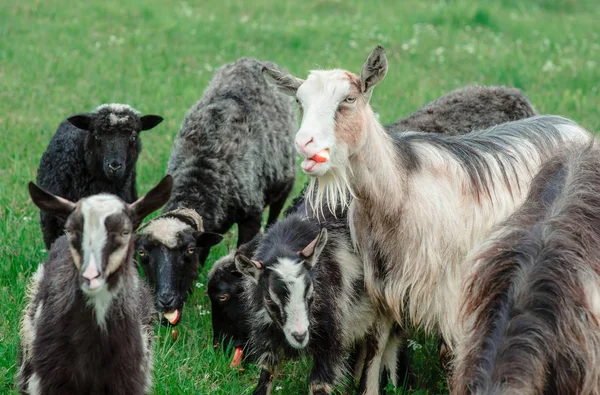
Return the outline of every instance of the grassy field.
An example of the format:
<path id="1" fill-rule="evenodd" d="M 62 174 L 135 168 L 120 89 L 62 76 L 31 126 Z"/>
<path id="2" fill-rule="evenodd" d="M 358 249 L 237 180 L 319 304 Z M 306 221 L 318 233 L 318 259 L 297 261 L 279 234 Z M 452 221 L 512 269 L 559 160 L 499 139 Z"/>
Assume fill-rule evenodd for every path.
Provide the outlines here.
<path id="1" fill-rule="evenodd" d="M 158 113 L 166 119 L 159 127 L 141 135 L 145 147 L 138 163 L 138 190 L 143 194 L 163 176 L 175 134 L 186 111 L 200 97 L 215 67 L 245 55 L 278 62 L 303 78 L 309 69 L 340 67 L 358 72 L 369 51 L 378 43 L 386 48 L 389 60 L 389 74 L 376 90 L 371 101 L 385 123 L 394 121 L 449 90 L 471 83 L 517 86 L 527 94 L 539 112 L 566 115 L 592 130 L 600 129 L 600 37 L 598 27 L 600 8 L 595 0 L 509 0 L 478 2 L 467 0 L 410 1 L 306 0 L 300 2 L 265 0 L 238 2 L 224 0 L 182 1 L 139 0 L 39 1 L 40 0 L 0 1 L 0 277 L 0 306 L 6 306 L 0 318 L 0 393 L 13 393 L 18 343 L 18 324 L 24 304 L 24 290 L 28 277 L 45 258 L 37 211 L 28 198 L 26 183 L 35 178 L 38 162 L 60 121 L 71 114 L 90 110 L 103 102 L 127 102 L 144 113 Z M 209 305 L 205 290 L 207 268 L 233 243 L 233 230 L 222 245 L 215 249 L 196 286 L 196 291 L 186 310 L 178 341 L 172 342 L 169 331 L 157 327 L 154 394 L 248 394 L 257 380 L 257 370 L 251 367 L 243 373 L 229 369 L 229 357 L 212 351 Z M 415 393 L 444 393 L 444 380 L 439 376 L 434 344 L 417 335 L 411 343 L 420 388 Z M 306 362 L 290 363 L 276 383 L 275 393 L 288 394 L 306 393 Z M 298 188 L 305 180 L 298 176 Z"/>

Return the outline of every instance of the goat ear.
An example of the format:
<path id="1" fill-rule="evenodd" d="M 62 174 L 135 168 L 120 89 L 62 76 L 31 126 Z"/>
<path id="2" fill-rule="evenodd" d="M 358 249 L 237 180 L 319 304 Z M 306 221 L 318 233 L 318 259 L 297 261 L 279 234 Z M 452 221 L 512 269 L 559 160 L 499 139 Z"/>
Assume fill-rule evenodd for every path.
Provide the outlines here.
<path id="1" fill-rule="evenodd" d="M 156 115 L 145 115 L 141 117 L 140 116 L 141 123 L 142 125 L 141 130 L 149 130 L 153 128 L 159 124 L 163 121 L 163 117 Z"/>
<path id="2" fill-rule="evenodd" d="M 263 67 L 262 69 L 262 73 L 265 79 L 270 83 L 274 85 L 283 93 L 291 96 L 295 96 L 298 89 L 304 82 L 304 80 L 295 77 L 288 73 L 284 73 L 280 71 L 271 68 Z"/>
<path id="3" fill-rule="evenodd" d="M 384 48 L 382 46 L 378 45 L 371 53 L 365 62 L 362 67 L 360 78 L 361 82 L 361 92 L 370 98 L 373 89 L 378 83 L 382 81 L 386 74 L 388 69 L 387 59 Z"/>
<path id="4" fill-rule="evenodd" d="M 74 126 L 80 129 L 85 130 L 89 130 L 91 122 L 91 116 L 88 114 L 79 114 L 70 117 L 66 120 Z"/>
<path id="5" fill-rule="evenodd" d="M 66 219 L 75 209 L 75 203 L 68 200 L 52 194 L 39 187 L 34 182 L 29 182 L 28 187 L 31 198 L 34 204 L 42 210 L 52 215 Z"/>
<path id="6" fill-rule="evenodd" d="M 318 236 L 312 241 L 299 253 L 302 258 L 304 258 L 306 263 L 308 263 L 311 268 L 315 265 L 327 241 L 328 236 L 326 228 L 322 228 Z"/>
<path id="7" fill-rule="evenodd" d="M 209 232 L 195 232 L 194 237 L 198 246 L 203 247 L 209 247 L 213 246 L 217 244 L 223 240 L 223 236 L 221 234 Z"/>
<path id="8" fill-rule="evenodd" d="M 169 200 L 171 193 L 173 184 L 172 175 L 166 175 L 157 186 L 150 190 L 147 194 L 128 206 L 131 212 L 131 217 L 134 229 L 137 229 L 145 217 L 165 204 Z"/>
<path id="9" fill-rule="evenodd" d="M 241 273 L 253 279 L 255 283 L 258 283 L 258 280 L 263 270 L 263 265 L 258 261 L 250 259 L 243 255 L 239 253 L 235 255 L 234 259 L 237 270 Z"/>

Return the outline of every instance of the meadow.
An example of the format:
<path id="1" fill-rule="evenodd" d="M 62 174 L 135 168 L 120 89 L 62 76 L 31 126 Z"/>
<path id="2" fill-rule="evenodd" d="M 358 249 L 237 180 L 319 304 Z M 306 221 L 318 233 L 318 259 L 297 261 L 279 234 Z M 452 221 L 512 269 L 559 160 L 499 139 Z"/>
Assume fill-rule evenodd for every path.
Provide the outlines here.
<path id="1" fill-rule="evenodd" d="M 376 88 L 371 102 L 384 123 L 390 123 L 448 91 L 469 84 L 507 85 L 522 89 L 540 113 L 567 115 L 592 131 L 600 130 L 600 31 L 598 27 L 600 8 L 595 0 L 404 1 L 318 0 L 289 1 L 259 0 L 244 2 L 224 0 L 182 1 L 138 0 L 38 1 L 40 0 L 0 1 L 0 306 L 5 306 L 0 318 L 0 393 L 15 393 L 14 377 L 17 369 L 18 325 L 25 302 L 24 291 L 28 278 L 47 255 L 42 242 L 38 212 L 28 197 L 26 183 L 35 179 L 38 162 L 60 121 L 70 115 L 91 110 L 103 102 L 126 102 L 142 112 L 160 114 L 166 120 L 156 128 L 142 134 L 143 152 L 138 162 L 138 190 L 142 195 L 164 175 L 173 140 L 183 116 L 202 93 L 216 67 L 245 55 L 275 61 L 301 78 L 314 68 L 344 68 L 357 72 L 371 50 L 378 44 L 385 46 L 389 61 L 388 77 Z M 153 394 L 250 394 L 259 374 L 254 366 L 242 371 L 229 369 L 230 356 L 212 350 L 209 300 L 205 293 L 207 272 L 214 260 L 227 252 L 235 239 L 233 229 L 218 248 L 214 248 L 186 308 L 177 341 L 171 340 L 170 331 L 157 325 Z M 417 388 L 406 393 L 430 394 L 447 392 L 438 364 L 435 342 L 415 332 L 409 343 L 418 380 Z M 275 394 L 306 394 L 307 362 L 289 363 L 275 384 Z M 295 195 L 307 179 L 299 171 Z"/>

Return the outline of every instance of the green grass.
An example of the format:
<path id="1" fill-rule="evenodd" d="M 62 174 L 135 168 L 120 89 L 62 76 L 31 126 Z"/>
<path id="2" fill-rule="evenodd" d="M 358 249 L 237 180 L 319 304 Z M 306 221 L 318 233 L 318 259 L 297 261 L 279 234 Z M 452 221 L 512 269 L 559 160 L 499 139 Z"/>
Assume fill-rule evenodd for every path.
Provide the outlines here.
<path id="1" fill-rule="evenodd" d="M 104 102 L 126 102 L 145 113 L 159 113 L 166 119 L 159 127 L 143 134 L 144 151 L 138 162 L 139 190 L 143 194 L 162 177 L 178 127 L 187 109 L 200 97 L 215 67 L 245 55 L 276 61 L 303 78 L 309 69 L 339 67 L 357 71 L 374 45 L 381 44 L 387 49 L 390 69 L 385 81 L 376 90 L 372 102 L 385 123 L 394 121 L 447 91 L 470 83 L 511 85 L 523 89 L 540 113 L 556 113 L 572 118 L 593 131 L 600 127 L 600 72 L 600 37 L 597 27 L 600 11 L 595 0 L 472 1 L 468 0 L 409 1 L 307 0 L 300 2 L 265 0 L 238 2 L 223 0 L 184 1 L 134 0 L 45 1 L 40 0 L 0 1 L 0 240 L 0 305 L 5 307 L 0 319 L 0 393 L 14 392 L 19 321 L 24 304 L 24 289 L 28 278 L 45 256 L 36 210 L 27 197 L 26 182 L 34 179 L 39 159 L 60 121 L 69 115 L 91 109 Z M 229 369 L 229 357 L 212 350 L 208 299 L 205 294 L 206 268 L 198 281 L 198 287 L 186 309 L 179 340 L 172 342 L 169 331 L 157 327 L 157 334 L 154 393 L 249 394 L 257 379 L 257 369 L 251 368 L 242 373 Z M 445 392 L 444 382 L 437 367 L 435 344 L 418 334 L 413 359 L 419 378 L 419 394 Z M 289 363 L 276 383 L 276 394 L 306 393 L 307 362 Z M 225 243 L 213 251 L 207 267 L 233 243 L 233 230 Z M 305 177 L 299 176 L 297 192 Z"/>

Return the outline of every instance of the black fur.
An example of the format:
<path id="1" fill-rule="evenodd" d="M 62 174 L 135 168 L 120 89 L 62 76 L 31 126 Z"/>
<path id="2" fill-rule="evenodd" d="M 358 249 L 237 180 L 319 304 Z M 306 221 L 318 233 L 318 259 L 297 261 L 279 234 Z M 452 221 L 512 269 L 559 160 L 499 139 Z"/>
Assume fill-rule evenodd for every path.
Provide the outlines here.
<path id="1" fill-rule="evenodd" d="M 137 111 L 126 105 L 110 104 L 100 106 L 91 113 L 72 116 L 61 123 L 41 159 L 37 176 L 37 184 L 47 191 L 72 201 L 77 201 L 81 198 L 100 193 L 110 193 L 118 196 L 129 204 L 137 199 L 136 180 L 136 164 L 141 148 L 141 143 L 138 135 L 141 131 L 150 129 L 162 121 L 161 117 L 153 115 L 140 116 Z M 44 242 L 48 249 L 57 238 L 64 233 L 64 220 L 42 212 L 40 216 Z M 111 123 L 111 116 L 120 118 L 127 117 L 123 122 Z"/>

